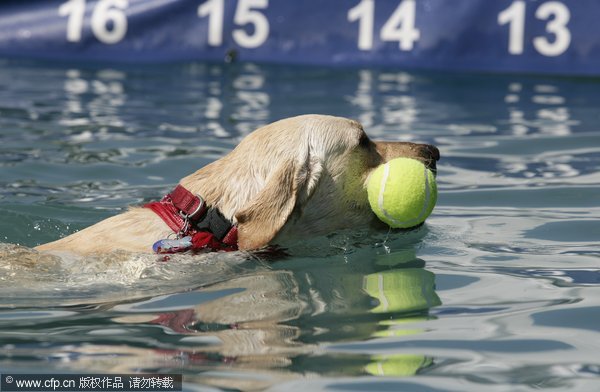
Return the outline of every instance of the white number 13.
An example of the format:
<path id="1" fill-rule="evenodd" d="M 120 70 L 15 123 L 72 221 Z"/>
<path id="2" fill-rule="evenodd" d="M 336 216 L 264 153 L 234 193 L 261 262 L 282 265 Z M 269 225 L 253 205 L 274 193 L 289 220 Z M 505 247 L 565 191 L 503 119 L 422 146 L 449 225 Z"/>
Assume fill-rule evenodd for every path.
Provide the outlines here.
<path id="1" fill-rule="evenodd" d="M 550 1 L 540 5 L 537 9 L 535 15 L 537 19 L 544 20 L 552 19 L 546 23 L 546 32 L 553 34 L 555 38 L 551 42 L 546 36 L 538 36 L 533 39 L 534 48 L 541 54 L 545 56 L 558 56 L 565 52 L 570 45 L 571 39 L 571 34 L 567 26 L 570 19 L 570 14 L 569 10 L 563 3 L 556 1 Z M 525 13 L 526 6 L 524 0 L 519 0 L 513 2 L 510 6 L 501 12 L 498 16 L 498 22 L 500 25 L 509 24 L 509 53 L 515 55 L 522 54 L 524 49 Z"/>

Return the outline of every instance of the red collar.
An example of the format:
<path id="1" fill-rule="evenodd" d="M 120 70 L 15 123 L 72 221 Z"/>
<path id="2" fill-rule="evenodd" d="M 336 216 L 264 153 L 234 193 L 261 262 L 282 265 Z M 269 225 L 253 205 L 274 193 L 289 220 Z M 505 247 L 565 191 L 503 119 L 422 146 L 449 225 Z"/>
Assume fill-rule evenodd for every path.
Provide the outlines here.
<path id="1" fill-rule="evenodd" d="M 181 185 L 177 185 L 170 193 L 164 196 L 160 202 L 151 202 L 142 207 L 152 209 L 177 235 L 177 239 L 165 239 L 157 241 L 153 246 L 155 253 L 172 253 L 190 250 L 195 251 L 207 250 L 220 251 L 228 251 L 237 250 L 237 227 L 224 217 L 217 209 L 209 207 L 201 197 L 193 194 Z"/>

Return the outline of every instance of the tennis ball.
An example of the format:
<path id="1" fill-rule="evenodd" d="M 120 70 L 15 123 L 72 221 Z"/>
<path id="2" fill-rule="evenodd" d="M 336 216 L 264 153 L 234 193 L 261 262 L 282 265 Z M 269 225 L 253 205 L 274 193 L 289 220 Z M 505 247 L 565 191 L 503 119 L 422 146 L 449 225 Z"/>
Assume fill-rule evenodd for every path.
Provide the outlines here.
<path id="1" fill-rule="evenodd" d="M 365 366 L 365 370 L 370 374 L 378 376 L 411 376 L 416 375 L 417 371 L 433 364 L 433 360 L 430 358 L 423 355 L 403 354 L 396 354 L 392 355 L 378 355 L 372 357 L 372 362 Z"/>
<path id="2" fill-rule="evenodd" d="M 422 162 L 408 158 L 396 158 L 376 168 L 369 177 L 367 185 L 368 198 L 371 208 L 380 220 L 394 228 L 410 228 L 423 223 L 433 210 L 437 199 L 437 187 L 434 174 Z"/>
<path id="3" fill-rule="evenodd" d="M 435 277 L 433 273 L 421 268 L 401 268 L 365 275 L 363 282 L 363 289 L 370 296 L 378 300 L 378 305 L 369 311 L 375 313 L 399 312 L 418 311 L 425 310 L 441 304 L 441 302 L 435 291 Z"/>

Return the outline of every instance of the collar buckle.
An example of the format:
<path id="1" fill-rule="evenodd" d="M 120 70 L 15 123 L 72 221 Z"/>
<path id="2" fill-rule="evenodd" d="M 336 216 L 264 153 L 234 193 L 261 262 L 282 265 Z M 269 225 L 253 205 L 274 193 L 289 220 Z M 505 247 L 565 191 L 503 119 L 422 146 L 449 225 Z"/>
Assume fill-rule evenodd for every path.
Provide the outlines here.
<path id="1" fill-rule="evenodd" d="M 190 223 L 195 216 L 200 213 L 206 211 L 206 204 L 203 198 L 199 195 L 195 195 L 199 201 L 197 208 L 192 212 L 188 214 L 181 210 L 177 211 L 183 220 L 183 224 L 180 231 L 176 234 L 178 239 L 188 235 L 191 226 Z"/>
<path id="2" fill-rule="evenodd" d="M 206 205 L 205 201 L 201 196 L 196 194 L 195 196 L 198 198 L 199 202 L 197 208 L 192 212 L 188 214 L 187 214 L 181 210 L 179 211 L 179 215 L 186 221 L 188 221 L 195 217 L 197 214 L 205 210 Z"/>

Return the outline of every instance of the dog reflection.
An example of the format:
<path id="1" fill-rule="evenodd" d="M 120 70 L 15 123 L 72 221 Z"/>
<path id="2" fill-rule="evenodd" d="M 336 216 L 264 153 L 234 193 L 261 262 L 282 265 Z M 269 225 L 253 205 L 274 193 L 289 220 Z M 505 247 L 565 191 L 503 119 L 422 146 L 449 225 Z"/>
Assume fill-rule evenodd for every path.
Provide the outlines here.
<path id="1" fill-rule="evenodd" d="M 431 308 L 441 303 L 435 291 L 435 275 L 424 269 L 424 262 L 414 256 L 414 251 L 408 251 L 382 256 L 374 267 L 372 261 L 360 263 L 350 272 L 341 262 L 339 268 L 332 268 L 331 264 L 299 271 L 278 270 L 277 263 L 270 269 L 215 284 L 203 291 L 235 292 L 188 309 L 150 315 L 120 317 L 117 322 L 156 325 L 161 325 L 166 333 L 180 336 L 178 347 L 160 351 L 162 369 L 168 362 L 179 361 L 178 366 L 190 371 L 206 368 L 235 370 L 236 377 L 212 376 L 208 374 L 197 376 L 200 383 L 243 390 L 257 390 L 301 375 L 295 370 L 300 367 L 303 375 L 369 375 L 402 376 L 411 375 L 432 364 L 432 359 L 422 355 L 400 354 L 385 356 L 349 355 L 323 349 L 326 344 L 417 334 L 421 332 L 416 323 L 425 321 Z M 152 369 L 157 365 L 155 356 L 151 359 L 146 352 L 139 352 L 136 368 Z M 344 365 L 331 368 L 332 363 Z"/>

